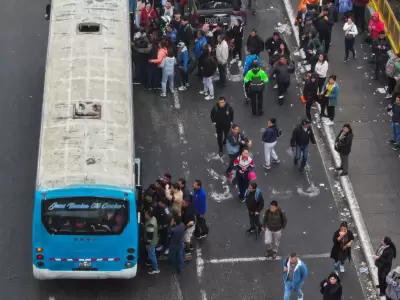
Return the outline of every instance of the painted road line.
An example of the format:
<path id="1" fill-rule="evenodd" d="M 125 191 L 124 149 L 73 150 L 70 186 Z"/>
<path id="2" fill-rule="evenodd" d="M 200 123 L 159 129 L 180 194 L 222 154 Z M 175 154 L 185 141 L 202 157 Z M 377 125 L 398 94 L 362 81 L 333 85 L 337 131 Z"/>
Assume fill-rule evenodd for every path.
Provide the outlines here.
<path id="1" fill-rule="evenodd" d="M 202 256 L 202 252 L 201 248 L 196 248 L 196 268 L 198 281 L 200 286 L 202 285 L 203 275 L 204 265 L 204 261 Z M 201 297 L 202 300 L 207 300 L 207 294 L 205 290 L 201 287 L 200 291 Z"/>
<path id="2" fill-rule="evenodd" d="M 367 263 L 371 277 L 375 286 L 379 284 L 377 274 L 377 269 L 375 266 L 373 258 L 374 252 L 373 248 L 365 223 L 356 197 L 350 180 L 348 176 L 341 176 L 340 181 L 344 190 L 351 213 L 356 227 L 359 234 L 358 234 L 365 257 L 366 257 Z M 334 149 L 334 144 L 335 136 L 332 128 L 323 123 L 322 125 L 327 138 L 328 144 L 336 166 L 340 166 L 340 158 L 338 154 Z M 284 6 L 294 33 L 297 46 L 299 47 L 300 43 L 298 31 L 298 28 L 294 25 L 295 21 L 294 19 L 295 13 L 289 0 L 283 0 Z M 384 296 L 379 298 L 383 300 Z M 318 106 L 320 110 L 319 104 Z"/>
<path id="3" fill-rule="evenodd" d="M 187 142 L 184 136 L 184 128 L 182 123 L 179 119 L 178 121 L 178 129 L 180 140 L 182 143 L 186 144 Z"/>
<path id="4" fill-rule="evenodd" d="M 175 293 L 175 297 L 173 299 L 179 300 L 183 300 L 183 296 L 179 280 L 176 274 L 174 272 L 172 280 L 172 291 L 176 292 Z"/>
<path id="5" fill-rule="evenodd" d="M 217 259 L 205 260 L 204 263 L 215 264 L 230 264 L 234 263 L 253 262 L 264 261 L 269 260 L 265 257 L 263 256 L 261 257 L 249 257 L 235 258 Z M 313 259 L 324 258 L 328 258 L 330 257 L 330 253 L 325 253 L 321 254 L 308 254 L 300 255 L 299 258 L 302 259 Z M 277 256 L 275 260 L 283 260 L 287 258 L 287 256 L 281 257 L 283 256 Z"/>
<path id="6" fill-rule="evenodd" d="M 180 103 L 178 93 L 178 89 L 175 89 L 174 92 L 174 105 L 175 109 L 180 109 Z"/>

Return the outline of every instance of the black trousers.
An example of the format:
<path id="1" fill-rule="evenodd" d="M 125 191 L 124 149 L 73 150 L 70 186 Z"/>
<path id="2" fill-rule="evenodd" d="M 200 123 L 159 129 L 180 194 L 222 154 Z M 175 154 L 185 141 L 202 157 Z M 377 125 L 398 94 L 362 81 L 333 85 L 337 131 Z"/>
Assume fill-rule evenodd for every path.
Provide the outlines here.
<path id="1" fill-rule="evenodd" d="M 290 85 L 290 82 L 277 82 L 278 88 L 278 102 L 281 106 L 283 103 L 283 99 L 286 92 Z"/>
<path id="2" fill-rule="evenodd" d="M 361 6 L 353 6 L 353 12 L 356 26 L 358 26 L 361 32 L 365 31 L 365 11 L 366 7 L 365 6 L 359 7 Z"/>
<path id="3" fill-rule="evenodd" d="M 386 278 L 387 274 L 388 276 L 389 271 L 384 270 L 380 270 L 378 267 L 378 280 L 380 293 L 386 294 L 385 293 L 387 287 Z"/>
<path id="4" fill-rule="evenodd" d="M 381 70 L 382 73 L 385 73 L 385 69 L 387 60 L 388 60 L 386 56 L 384 56 L 377 54 L 379 55 L 375 55 L 375 69 L 374 67 L 375 73 L 375 79 L 377 79 Z"/>
<path id="5" fill-rule="evenodd" d="M 321 93 L 325 82 L 326 78 L 318 78 L 318 84 L 317 82 L 319 91 Z"/>
<path id="6" fill-rule="evenodd" d="M 322 44 L 323 42 L 324 44 L 324 51 L 327 55 L 329 50 L 331 41 L 331 34 L 333 34 L 329 31 L 327 32 L 320 32 L 319 34 L 319 38 Z"/>
<path id="7" fill-rule="evenodd" d="M 218 64 L 218 68 L 220 79 L 220 84 L 225 85 L 226 83 L 226 77 L 227 73 L 226 69 L 227 67 L 226 63 L 225 65 Z"/>
<path id="8" fill-rule="evenodd" d="M 306 112 L 306 116 L 309 121 L 313 120 L 311 118 L 311 109 L 313 102 L 307 102 L 305 106 Z"/>
<path id="9" fill-rule="evenodd" d="M 195 226 L 194 236 L 197 237 L 203 236 L 208 234 L 209 230 L 205 219 L 204 216 L 196 215 L 196 221 L 197 219 Z"/>
<path id="10" fill-rule="evenodd" d="M 320 99 L 319 97 L 319 103 L 321 107 L 321 116 L 326 116 L 326 109 L 328 101 L 329 100 L 325 97 L 321 97 Z"/>
<path id="11" fill-rule="evenodd" d="M 261 226 L 260 218 L 260 214 L 256 215 L 252 212 L 249 212 L 249 216 L 250 226 L 251 229 L 259 229 L 263 226 Z"/>
<path id="12" fill-rule="evenodd" d="M 230 129 L 230 125 L 228 123 L 228 126 L 222 126 L 217 124 L 216 129 L 218 146 L 219 148 L 219 152 L 223 152 L 223 145 L 227 144 L 226 143 L 226 139 L 227 135 L 228 134 Z"/>
<path id="13" fill-rule="evenodd" d="M 393 77 L 388 77 L 388 93 L 391 94 L 392 94 L 393 91 L 395 87 L 397 82 L 396 81 Z"/>
<path id="14" fill-rule="evenodd" d="M 328 118 L 332 121 L 334 121 L 335 113 L 335 106 L 329 106 L 328 104 L 327 108 Z"/>
<path id="15" fill-rule="evenodd" d="M 263 92 L 262 90 L 260 91 L 251 91 L 250 94 L 252 110 L 252 114 L 255 116 L 258 111 L 258 113 L 262 113 L 263 111 Z"/>
<path id="16" fill-rule="evenodd" d="M 353 57 L 355 57 L 355 49 L 354 51 L 355 38 L 345 38 L 345 59 L 347 60 L 349 57 L 349 52 L 351 51 L 353 53 Z"/>

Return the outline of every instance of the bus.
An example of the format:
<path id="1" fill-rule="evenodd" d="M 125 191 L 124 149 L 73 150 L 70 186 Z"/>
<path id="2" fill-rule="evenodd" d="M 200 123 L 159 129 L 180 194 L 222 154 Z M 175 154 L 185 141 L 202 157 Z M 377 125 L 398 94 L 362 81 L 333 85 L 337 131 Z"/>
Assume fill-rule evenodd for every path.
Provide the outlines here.
<path id="1" fill-rule="evenodd" d="M 32 230 L 32 246 L 33 276 L 38 280 L 57 279 L 98 279 L 117 278 L 128 279 L 136 276 L 139 248 L 139 230 L 140 216 L 137 205 L 141 184 L 141 164 L 134 151 L 133 105 L 130 39 L 129 4 L 126 0 L 85 1 L 77 0 L 52 0 L 51 8 L 45 7 L 50 19 L 43 102 Z"/>

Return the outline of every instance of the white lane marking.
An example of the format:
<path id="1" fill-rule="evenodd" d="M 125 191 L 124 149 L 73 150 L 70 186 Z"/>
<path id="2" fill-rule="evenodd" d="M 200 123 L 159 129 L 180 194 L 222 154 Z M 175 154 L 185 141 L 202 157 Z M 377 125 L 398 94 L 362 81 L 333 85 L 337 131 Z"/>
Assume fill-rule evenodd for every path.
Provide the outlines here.
<path id="1" fill-rule="evenodd" d="M 246 262 L 250 262 L 265 261 L 268 259 L 265 257 L 243 257 L 241 258 L 237 258 L 217 259 L 213 259 L 204 261 L 205 263 L 216 264 L 228 264 Z M 322 254 L 309 254 L 299 255 L 300 259 L 311 259 L 324 258 L 328 258 L 330 257 L 330 253 L 324 253 Z M 288 257 L 276 256 L 278 257 L 274 260 L 282 260 L 287 258 Z"/>
<path id="2" fill-rule="evenodd" d="M 196 251 L 196 267 L 198 280 L 201 285 L 202 281 L 203 275 L 204 265 L 204 261 L 202 257 L 202 252 L 201 248 L 197 248 Z"/>
<path id="3" fill-rule="evenodd" d="M 187 143 L 187 141 L 184 136 L 184 128 L 182 123 L 179 119 L 178 122 L 178 130 L 180 138 L 180 141 L 185 144 Z"/>
<path id="4" fill-rule="evenodd" d="M 179 280 L 176 274 L 173 274 L 172 285 L 172 291 L 175 291 L 176 295 L 177 296 L 173 298 L 175 299 L 180 300 L 183 300 L 183 296 Z"/>
<path id="5" fill-rule="evenodd" d="M 180 109 L 180 103 L 178 93 L 178 89 L 175 89 L 174 92 L 174 105 L 175 109 Z"/>

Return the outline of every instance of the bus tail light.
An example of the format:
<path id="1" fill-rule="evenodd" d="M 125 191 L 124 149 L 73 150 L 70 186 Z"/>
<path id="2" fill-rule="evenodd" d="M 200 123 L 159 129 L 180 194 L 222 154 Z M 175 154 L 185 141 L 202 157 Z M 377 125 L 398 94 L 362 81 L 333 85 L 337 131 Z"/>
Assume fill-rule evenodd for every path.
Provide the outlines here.
<path id="1" fill-rule="evenodd" d="M 36 256 L 37 260 L 43 260 L 44 258 L 45 257 L 41 254 L 37 254 Z"/>
<path id="2" fill-rule="evenodd" d="M 135 249 L 133 248 L 128 248 L 127 251 L 129 253 L 135 253 Z"/>

